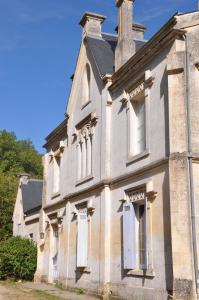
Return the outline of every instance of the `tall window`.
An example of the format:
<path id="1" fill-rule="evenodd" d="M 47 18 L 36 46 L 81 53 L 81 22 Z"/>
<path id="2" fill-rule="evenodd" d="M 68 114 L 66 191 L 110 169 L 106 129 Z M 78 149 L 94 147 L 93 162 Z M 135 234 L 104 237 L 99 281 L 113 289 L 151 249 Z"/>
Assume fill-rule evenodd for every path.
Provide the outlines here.
<path id="1" fill-rule="evenodd" d="M 133 154 L 135 155 L 143 152 L 146 148 L 146 136 L 145 117 L 145 101 L 144 96 L 142 96 L 136 101 L 132 101 L 133 111 L 133 147 L 134 149 Z"/>
<path id="2" fill-rule="evenodd" d="M 82 104 L 83 106 L 88 103 L 91 99 L 90 98 L 90 91 L 91 83 L 90 85 L 91 80 L 91 76 L 90 67 L 87 63 L 86 65 L 83 73 L 82 84 Z"/>
<path id="3" fill-rule="evenodd" d="M 93 136 L 93 130 L 94 124 L 92 120 L 88 120 L 81 128 L 78 128 L 78 132 L 77 153 L 78 168 L 77 173 L 77 179 L 80 180 L 88 178 L 92 175 L 92 156 Z"/>
<path id="4" fill-rule="evenodd" d="M 131 100 L 131 114 L 130 119 L 131 117 L 130 123 L 131 139 L 130 144 L 131 142 L 131 155 L 136 155 L 141 153 L 145 151 L 146 147 L 146 119 L 145 114 L 146 116 L 145 99 L 143 91 L 141 94 Z"/>
<path id="5" fill-rule="evenodd" d="M 123 209 L 123 242 L 124 264 L 125 269 L 143 270 L 147 269 L 147 200 L 144 191 L 139 191 L 131 194 L 129 202 L 124 204 Z"/>
<path id="6" fill-rule="evenodd" d="M 53 193 L 55 193 L 59 192 L 60 188 L 60 158 L 59 156 L 55 156 L 54 159 L 54 163 L 53 161 L 54 165 L 53 178 Z"/>
<path id="7" fill-rule="evenodd" d="M 58 228 L 57 224 L 52 226 L 52 246 L 51 247 L 52 251 L 52 276 L 54 282 L 58 277 L 58 257 L 59 241 L 59 235 Z"/>
<path id="8" fill-rule="evenodd" d="M 88 217 L 87 208 L 83 208 L 78 210 L 78 219 L 77 238 L 77 267 L 80 268 L 86 268 L 88 265 L 88 229 L 89 231 L 88 224 Z"/>

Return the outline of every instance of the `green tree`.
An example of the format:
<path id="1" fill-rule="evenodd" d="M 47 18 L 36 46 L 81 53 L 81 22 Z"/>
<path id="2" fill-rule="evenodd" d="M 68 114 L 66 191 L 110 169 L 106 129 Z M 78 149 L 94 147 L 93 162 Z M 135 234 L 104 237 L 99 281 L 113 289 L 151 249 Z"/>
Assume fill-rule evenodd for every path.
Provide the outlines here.
<path id="1" fill-rule="evenodd" d="M 31 141 L 29 140 L 17 140 L 16 136 L 13 132 L 9 132 L 3 129 L 0 133 L 0 240 L 4 240 L 12 235 L 12 215 L 18 186 L 19 178 L 20 173 L 28 173 L 32 177 L 39 179 L 41 179 L 43 171 L 42 167 L 41 156 L 35 149 Z"/>
<path id="2" fill-rule="evenodd" d="M 0 243 L 0 280 L 10 278 L 28 280 L 32 280 L 36 270 L 37 256 L 37 250 L 36 245 L 31 240 L 18 237 L 13 237 L 7 240 Z"/>

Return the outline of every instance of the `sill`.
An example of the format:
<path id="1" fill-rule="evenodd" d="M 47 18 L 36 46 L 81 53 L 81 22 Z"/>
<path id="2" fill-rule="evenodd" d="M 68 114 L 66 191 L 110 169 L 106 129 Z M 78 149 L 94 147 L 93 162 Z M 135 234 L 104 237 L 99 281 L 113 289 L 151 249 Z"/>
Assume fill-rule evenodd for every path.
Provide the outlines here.
<path id="1" fill-rule="evenodd" d="M 82 111 L 87 105 L 91 103 L 91 100 L 88 101 L 84 104 L 83 105 L 81 108 Z"/>
<path id="2" fill-rule="evenodd" d="M 148 156 L 149 156 L 150 152 L 149 153 L 149 149 L 147 149 L 141 153 L 138 154 L 133 156 L 128 157 L 126 165 L 128 165 L 144 158 Z"/>
<path id="3" fill-rule="evenodd" d="M 77 267 L 76 269 L 76 273 L 91 273 L 91 268 L 89 267 Z"/>
<path id="4" fill-rule="evenodd" d="M 93 175 L 92 174 L 88 176 L 78 181 L 77 181 L 75 186 L 78 186 L 89 181 L 93 179 Z"/>
<path id="5" fill-rule="evenodd" d="M 126 275 L 129 276 L 144 277 L 148 277 L 153 278 L 155 277 L 155 273 L 153 269 L 149 269 L 145 270 L 127 270 Z"/>
<path id="6" fill-rule="evenodd" d="M 60 196 L 60 192 L 55 192 L 57 193 L 53 193 L 51 196 L 51 199 L 54 199 Z"/>

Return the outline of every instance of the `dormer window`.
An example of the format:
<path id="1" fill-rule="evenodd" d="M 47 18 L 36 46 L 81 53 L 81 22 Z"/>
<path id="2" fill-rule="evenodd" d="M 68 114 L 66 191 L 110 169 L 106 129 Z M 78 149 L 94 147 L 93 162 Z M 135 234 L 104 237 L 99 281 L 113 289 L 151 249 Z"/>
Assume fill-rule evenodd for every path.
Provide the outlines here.
<path id="1" fill-rule="evenodd" d="M 83 104 L 82 108 L 84 108 L 89 102 L 90 104 L 91 99 L 90 95 L 91 79 L 91 75 L 90 68 L 89 64 L 86 64 L 83 75 L 82 84 L 82 106 Z"/>

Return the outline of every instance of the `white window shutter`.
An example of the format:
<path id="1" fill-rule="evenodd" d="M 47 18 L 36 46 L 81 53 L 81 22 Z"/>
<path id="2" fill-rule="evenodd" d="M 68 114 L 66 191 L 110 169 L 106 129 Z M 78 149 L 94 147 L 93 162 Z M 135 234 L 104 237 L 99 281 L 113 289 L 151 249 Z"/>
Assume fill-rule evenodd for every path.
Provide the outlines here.
<path id="1" fill-rule="evenodd" d="M 124 265 L 124 269 L 135 269 L 136 267 L 136 248 L 135 229 L 135 211 L 133 206 L 132 203 L 125 203 L 123 206 L 123 247 Z"/>
<path id="2" fill-rule="evenodd" d="M 79 212 L 78 215 L 78 224 L 77 243 L 77 267 L 87 267 L 88 259 L 88 225 L 87 214 L 87 210 L 82 211 L 84 212 Z"/>

